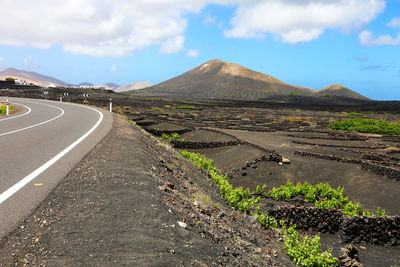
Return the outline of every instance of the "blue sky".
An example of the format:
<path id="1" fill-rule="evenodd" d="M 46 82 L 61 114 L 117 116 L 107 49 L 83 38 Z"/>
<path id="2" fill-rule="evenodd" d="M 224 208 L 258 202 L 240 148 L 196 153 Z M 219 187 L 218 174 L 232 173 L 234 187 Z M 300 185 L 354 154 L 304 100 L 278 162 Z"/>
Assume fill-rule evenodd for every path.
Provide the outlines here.
<path id="1" fill-rule="evenodd" d="M 180 74 L 209 60 L 216 58 L 236 63 L 273 76 L 287 83 L 319 89 L 332 84 L 342 84 L 370 98 L 382 100 L 400 100 L 400 0 L 212 0 L 194 0 L 189 2 L 184 0 L 146 0 L 137 1 L 109 0 L 70 0 L 61 2 L 49 0 L 29 1 L 25 0 L 6 0 L 2 10 L 15 10 L 1 16 L 0 69 L 11 67 L 38 72 L 58 78 L 70 83 L 90 82 L 96 84 L 114 82 L 122 85 L 138 81 L 148 81 L 155 84 Z"/>

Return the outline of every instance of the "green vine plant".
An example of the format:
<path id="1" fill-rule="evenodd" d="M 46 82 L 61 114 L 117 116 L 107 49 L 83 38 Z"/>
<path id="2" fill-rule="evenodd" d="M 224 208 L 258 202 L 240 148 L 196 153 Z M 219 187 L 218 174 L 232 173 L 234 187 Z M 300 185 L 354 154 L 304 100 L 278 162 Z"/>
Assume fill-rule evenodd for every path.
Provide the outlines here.
<path id="1" fill-rule="evenodd" d="M 343 188 L 339 187 L 336 189 L 332 188 L 328 183 L 320 183 L 314 186 L 307 183 L 299 183 L 295 186 L 289 180 L 285 185 L 272 189 L 264 196 L 271 197 L 276 200 L 282 200 L 287 201 L 297 196 L 303 197 L 307 202 L 314 203 L 316 207 L 330 209 L 334 208 L 341 209 L 343 214 L 351 216 L 357 216 L 361 215 L 368 216 L 373 216 L 372 212 L 368 210 L 363 210 L 360 203 L 349 201 L 348 197 L 344 197 L 343 192 Z M 386 211 L 378 207 L 377 214 L 379 216 L 386 216 Z"/>
<path id="2" fill-rule="evenodd" d="M 343 121 L 336 121 L 330 123 L 329 128 L 334 130 L 355 131 L 365 133 L 385 134 L 390 135 L 400 135 L 400 123 L 391 122 L 383 120 L 365 119 L 358 118 L 356 119 L 347 119 Z"/>
<path id="3" fill-rule="evenodd" d="M 291 257 L 294 263 L 300 266 L 319 266 L 323 267 L 334 266 L 338 266 L 339 264 L 338 260 L 334 257 L 332 255 L 330 250 L 326 251 L 322 251 L 321 247 L 320 238 L 319 234 L 313 237 L 305 236 L 304 238 L 300 239 L 299 233 L 294 226 L 287 227 L 282 222 L 282 231 L 284 236 L 283 241 L 283 246 L 287 254 L 287 255 Z"/>
<path id="4" fill-rule="evenodd" d="M 252 192 L 248 189 L 243 190 L 242 186 L 234 189 L 229 182 L 226 174 L 222 174 L 214 165 L 213 160 L 210 160 L 200 154 L 181 150 L 180 154 L 199 167 L 207 170 L 211 180 L 218 185 L 220 189 L 221 197 L 231 206 L 242 211 L 250 212 L 257 217 L 257 221 L 267 228 L 272 227 L 277 227 L 278 223 L 276 219 L 266 213 L 261 213 L 259 202 L 262 195 L 265 194 L 266 185 L 261 187 L 257 186 L 256 190 Z M 301 266 L 338 266 L 338 260 L 332 256 L 330 251 L 322 252 L 320 240 L 319 236 L 311 237 L 305 237 L 299 242 L 299 232 L 292 226 L 288 229 L 282 228 L 284 235 L 284 248 L 286 252 L 292 259 L 295 263 Z M 285 224 L 282 222 L 282 226 Z"/>
<path id="5" fill-rule="evenodd" d="M 186 141 L 186 138 L 183 138 L 181 139 L 179 134 L 177 133 L 172 133 L 171 135 L 163 133 L 161 137 L 166 140 L 184 141 Z"/>

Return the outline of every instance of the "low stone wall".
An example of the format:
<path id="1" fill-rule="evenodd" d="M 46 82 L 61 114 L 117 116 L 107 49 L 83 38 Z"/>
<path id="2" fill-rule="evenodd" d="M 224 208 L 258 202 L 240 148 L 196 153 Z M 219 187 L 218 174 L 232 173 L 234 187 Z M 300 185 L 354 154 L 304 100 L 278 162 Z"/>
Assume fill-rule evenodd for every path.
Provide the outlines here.
<path id="1" fill-rule="evenodd" d="M 149 126 L 153 124 L 154 124 L 158 123 L 156 121 L 146 120 L 142 119 L 142 120 L 135 119 L 137 120 L 133 119 L 132 120 L 136 122 L 136 124 L 142 127 Z"/>
<path id="2" fill-rule="evenodd" d="M 369 138 L 355 135 L 335 135 L 331 134 L 328 136 L 311 136 L 305 137 L 308 139 L 330 140 L 349 141 L 362 141 L 369 140 L 367 139 Z M 306 138 L 303 136 L 301 135 L 287 134 L 288 137 L 298 138 Z"/>
<path id="3" fill-rule="evenodd" d="M 242 140 L 241 139 L 242 144 L 246 144 L 251 146 L 264 152 L 269 155 L 272 153 L 280 157 L 279 161 L 275 160 L 271 160 L 274 161 L 280 162 L 282 159 L 282 158 L 276 151 L 267 149 L 263 147 L 256 144 L 250 143 L 246 141 Z M 202 129 L 219 133 L 221 133 L 234 138 L 238 140 L 240 140 L 235 136 L 231 134 L 225 133 L 224 131 L 220 130 L 212 129 L 203 127 L 199 129 Z"/>
<path id="4" fill-rule="evenodd" d="M 381 176 L 385 176 L 394 180 L 399 181 L 400 181 L 400 171 L 396 169 L 390 167 L 382 166 L 366 162 L 361 163 L 361 167 L 365 169 Z"/>
<path id="5" fill-rule="evenodd" d="M 328 144 L 316 143 L 300 141 L 296 140 L 292 140 L 292 143 L 297 144 L 303 145 L 318 146 L 323 147 L 340 148 L 351 149 L 349 148 L 356 149 L 384 149 L 388 147 L 388 146 L 384 144 L 376 143 L 374 145 L 370 146 L 364 146 L 346 145 L 338 145 Z"/>
<path id="6" fill-rule="evenodd" d="M 242 144 L 242 142 L 238 140 L 236 141 L 223 141 L 207 142 L 203 142 L 185 141 L 171 140 L 171 144 L 176 148 L 183 149 L 195 149 L 210 148 L 214 148 L 228 146 L 232 146 Z"/>
<path id="7" fill-rule="evenodd" d="M 300 155 L 300 156 L 313 158 L 322 159 L 328 160 L 341 162 L 346 163 L 356 164 L 360 164 L 364 161 L 361 160 L 349 159 L 342 157 L 331 155 L 321 154 L 309 152 L 299 151 L 295 151 L 294 154 L 296 155 Z"/>
<path id="8" fill-rule="evenodd" d="M 368 243 L 388 247 L 400 245 L 400 216 L 355 216 L 353 217 L 342 214 L 341 210 L 337 209 L 325 209 L 316 207 L 298 206 L 287 204 L 267 210 L 268 214 L 276 218 L 278 221 L 283 219 L 287 223 L 292 223 L 296 225 L 299 230 L 334 234 L 338 234 L 344 243 Z"/>
<path id="9" fill-rule="evenodd" d="M 310 231 L 314 231 L 324 233 L 329 233 L 334 234 L 338 232 L 343 221 L 343 215 L 339 210 L 335 209 L 325 209 L 314 207 L 296 206 L 292 206 L 286 205 L 278 208 L 270 210 L 268 213 L 277 219 L 278 221 L 282 219 L 286 221 L 287 223 L 291 222 L 296 225 L 299 230 Z"/>
<path id="10" fill-rule="evenodd" d="M 390 165 L 397 166 L 397 163 L 400 162 L 400 158 L 396 157 L 392 157 L 380 154 L 365 154 L 364 156 L 363 154 L 363 159 L 377 161 L 387 162 L 389 166 Z"/>
<path id="11" fill-rule="evenodd" d="M 356 164 L 361 166 L 364 170 L 370 171 L 378 175 L 387 177 L 395 180 L 400 181 L 400 172 L 398 169 L 392 168 L 388 166 L 383 166 L 372 163 L 365 160 L 358 160 L 345 158 L 331 155 L 327 155 L 309 152 L 297 151 L 295 151 L 294 154 L 306 157 L 336 161 L 346 163 Z"/>
<path id="12" fill-rule="evenodd" d="M 339 234 L 343 241 L 347 243 L 353 242 L 356 243 L 369 243 L 379 245 L 392 246 L 396 246 L 400 245 L 400 216 L 386 216 L 384 217 L 374 216 L 369 217 L 363 216 L 348 217 L 347 215 L 340 229 Z"/>
<path id="13" fill-rule="evenodd" d="M 236 173 L 240 171 L 242 174 L 242 176 L 246 176 L 247 175 L 247 171 L 249 168 L 253 168 L 253 169 L 257 168 L 257 163 L 265 161 L 282 162 L 282 156 L 275 152 L 271 152 L 267 154 L 262 154 L 262 155 L 256 158 L 252 161 L 247 161 L 241 168 L 237 169 L 235 168 L 231 169 L 230 173 L 228 173 L 228 177 L 232 177 L 233 173 Z"/>
<path id="14" fill-rule="evenodd" d="M 383 139 L 383 141 L 394 142 L 399 142 L 400 144 L 400 136 L 384 136 Z"/>
<path id="15" fill-rule="evenodd" d="M 171 130 L 150 128 L 149 126 L 144 126 L 144 129 L 152 134 L 156 136 L 162 136 L 162 134 L 171 134 L 176 133 L 180 135 L 185 133 L 188 132 L 192 131 L 193 129 L 188 128 L 182 129 L 177 129 Z"/>

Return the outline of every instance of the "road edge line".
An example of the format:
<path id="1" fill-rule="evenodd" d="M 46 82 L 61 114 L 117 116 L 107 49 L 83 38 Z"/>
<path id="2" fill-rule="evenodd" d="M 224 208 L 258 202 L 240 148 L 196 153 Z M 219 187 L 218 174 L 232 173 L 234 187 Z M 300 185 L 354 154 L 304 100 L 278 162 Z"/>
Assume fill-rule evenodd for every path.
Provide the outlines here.
<path id="1" fill-rule="evenodd" d="M 103 120 L 104 116 L 102 112 L 93 108 L 89 107 L 84 107 L 92 110 L 97 112 L 101 116 L 96 123 L 92 128 L 73 143 L 66 148 L 47 162 L 41 166 L 14 185 L 2 193 L 0 195 L 0 205 L 9 198 L 42 173 L 50 167 L 69 152 L 90 135 L 100 125 Z"/>

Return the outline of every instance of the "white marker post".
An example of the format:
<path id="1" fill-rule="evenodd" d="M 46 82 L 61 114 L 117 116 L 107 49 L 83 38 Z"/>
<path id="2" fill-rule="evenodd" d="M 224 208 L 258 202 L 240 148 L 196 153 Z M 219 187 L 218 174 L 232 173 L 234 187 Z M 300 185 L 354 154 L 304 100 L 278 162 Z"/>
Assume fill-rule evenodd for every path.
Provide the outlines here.
<path id="1" fill-rule="evenodd" d="M 112 98 L 110 98 L 110 112 L 112 112 Z"/>
<path id="2" fill-rule="evenodd" d="M 6 115 L 9 116 L 9 105 L 8 96 L 6 99 Z"/>
<path id="3" fill-rule="evenodd" d="M 62 102 L 62 96 L 60 96 L 60 102 Z"/>

